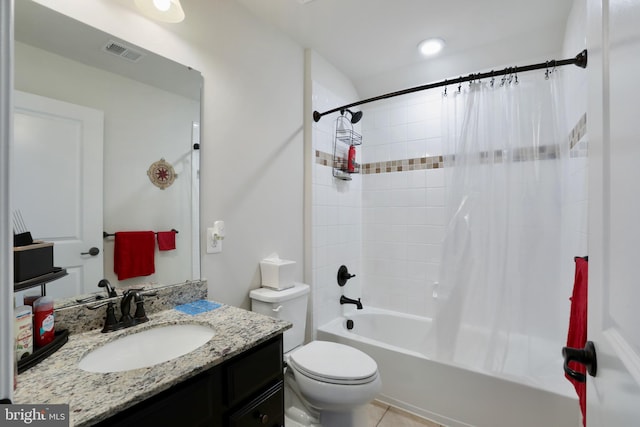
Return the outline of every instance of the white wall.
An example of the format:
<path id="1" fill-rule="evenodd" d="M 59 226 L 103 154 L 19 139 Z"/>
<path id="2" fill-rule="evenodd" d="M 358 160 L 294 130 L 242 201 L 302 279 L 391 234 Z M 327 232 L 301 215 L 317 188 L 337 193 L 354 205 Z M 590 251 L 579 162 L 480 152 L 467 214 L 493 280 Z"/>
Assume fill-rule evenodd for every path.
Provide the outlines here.
<path id="1" fill-rule="evenodd" d="M 303 84 L 304 53 L 302 48 L 252 16 L 240 5 L 232 1 L 195 0 L 183 3 L 187 19 L 179 24 L 159 24 L 146 19 L 133 9 L 133 2 L 116 1 L 56 0 L 37 0 L 42 4 L 144 48 L 199 70 L 204 76 L 201 159 L 201 237 L 214 220 L 226 220 L 226 236 L 221 254 L 207 255 L 202 247 L 202 276 L 208 279 L 210 298 L 249 309 L 248 291 L 260 285 L 258 262 L 272 251 L 278 251 L 282 257 L 298 261 L 297 280 L 302 280 L 303 240 Z"/>
<path id="2" fill-rule="evenodd" d="M 179 283 L 191 278 L 191 211 L 182 207 L 190 205 L 191 185 L 191 123 L 200 120 L 199 102 L 133 80 L 82 64 L 22 43 L 16 43 L 15 55 L 16 89 L 101 110 L 104 114 L 104 149 L 103 220 L 104 230 L 113 233 L 117 231 L 136 230 L 166 231 L 174 228 L 182 232 L 177 236 L 176 249 L 172 251 L 157 251 L 155 255 L 156 274 L 130 279 L 121 284 L 128 286 L 140 283 Z M 149 166 L 161 158 L 172 164 L 178 176 L 173 185 L 163 190 L 154 186 L 145 174 Z M 116 287 L 119 283 L 113 271 L 114 239 L 104 239 L 104 276 Z M 13 183 L 14 191 L 20 191 L 20 183 Z"/>

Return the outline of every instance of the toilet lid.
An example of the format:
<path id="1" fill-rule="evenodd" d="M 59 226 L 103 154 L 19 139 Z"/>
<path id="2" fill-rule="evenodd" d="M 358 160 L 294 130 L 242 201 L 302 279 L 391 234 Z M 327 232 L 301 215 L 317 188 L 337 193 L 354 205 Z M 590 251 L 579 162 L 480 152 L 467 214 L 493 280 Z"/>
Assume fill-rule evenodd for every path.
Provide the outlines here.
<path id="1" fill-rule="evenodd" d="M 323 341 L 313 341 L 290 353 L 289 364 L 302 374 L 319 381 L 340 384 L 363 384 L 374 380 L 377 375 L 377 364 L 370 356 L 357 349 L 341 344 Z"/>

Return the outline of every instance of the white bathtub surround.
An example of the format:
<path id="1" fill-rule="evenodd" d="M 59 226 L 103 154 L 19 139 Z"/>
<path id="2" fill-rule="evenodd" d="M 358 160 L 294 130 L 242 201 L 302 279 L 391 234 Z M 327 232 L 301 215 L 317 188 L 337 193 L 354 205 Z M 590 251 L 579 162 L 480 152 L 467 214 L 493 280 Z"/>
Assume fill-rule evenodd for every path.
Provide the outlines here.
<path id="1" fill-rule="evenodd" d="M 451 427 L 506 427 L 577 426 L 580 421 L 577 400 L 569 383 L 563 379 L 560 353 L 549 343 L 538 343 L 539 350 L 555 352 L 558 370 L 548 374 L 552 382 L 540 384 L 536 378 L 529 378 L 529 383 L 524 382 L 517 371 L 504 372 L 498 376 L 471 366 L 464 360 L 457 360 L 454 364 L 435 361 L 426 351 L 425 346 L 432 319 L 373 308 L 366 308 L 334 320 L 318 329 L 318 339 L 336 341 L 359 349 L 373 357 L 378 366 L 383 385 L 379 400 Z M 477 342 L 482 342 L 483 338 L 480 330 L 469 330 L 464 333 Z M 345 327 L 347 318 L 354 321 L 354 328 L 349 331 Z M 518 369 L 517 364 L 510 364 L 511 369 Z"/>

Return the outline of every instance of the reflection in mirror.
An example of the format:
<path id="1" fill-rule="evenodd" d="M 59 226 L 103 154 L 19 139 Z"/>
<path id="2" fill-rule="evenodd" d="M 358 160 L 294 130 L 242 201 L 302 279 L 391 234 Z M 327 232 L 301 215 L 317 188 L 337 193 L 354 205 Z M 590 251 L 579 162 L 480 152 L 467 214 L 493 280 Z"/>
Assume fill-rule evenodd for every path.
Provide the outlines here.
<path id="1" fill-rule="evenodd" d="M 169 285 L 199 278 L 198 182 L 199 152 L 193 146 L 199 143 L 200 102 L 202 78 L 199 72 L 164 58 L 30 1 L 16 2 L 15 31 L 15 75 L 16 101 L 12 180 L 12 206 L 21 213 L 27 227 L 35 239 L 54 243 L 54 266 L 66 268 L 68 275 L 47 285 L 46 292 L 56 298 L 69 298 L 104 290 L 97 288 L 98 281 L 105 277 L 116 287 Z M 154 236 L 151 267 L 148 257 L 127 267 L 135 277 L 119 280 L 114 271 L 114 236 L 103 237 L 103 232 L 138 231 L 164 232 L 176 229 L 174 250 L 160 250 Z M 169 187 L 164 179 L 171 168 L 177 175 Z M 165 170 L 151 167 L 162 159 L 167 163 Z M 141 248 L 134 243 L 128 247 L 138 253 Z M 39 293 L 40 287 L 23 293 Z"/>

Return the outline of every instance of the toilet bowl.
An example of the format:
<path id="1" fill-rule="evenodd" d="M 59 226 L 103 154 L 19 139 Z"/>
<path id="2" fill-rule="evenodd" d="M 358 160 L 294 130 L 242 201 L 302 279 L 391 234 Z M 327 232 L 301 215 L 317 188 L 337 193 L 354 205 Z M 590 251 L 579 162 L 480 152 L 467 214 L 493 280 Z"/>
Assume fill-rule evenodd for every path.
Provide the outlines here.
<path id="1" fill-rule="evenodd" d="M 341 344 L 323 341 L 313 341 L 308 344 L 295 350 L 288 355 L 288 366 L 302 395 L 313 409 L 336 411 L 348 411 L 357 406 L 366 404 L 373 399 L 380 390 L 381 383 L 376 364 L 372 358 L 357 349 Z"/>
<path id="2" fill-rule="evenodd" d="M 277 291 L 272 289 L 262 288 L 251 291 L 252 310 L 264 314 L 291 322 L 294 327 L 284 332 L 285 370 L 285 415 L 286 427 L 360 427 L 366 424 L 364 405 L 374 399 L 381 389 L 381 381 L 376 362 L 369 356 L 360 350 L 342 344 L 324 341 L 313 341 L 303 346 L 309 286 L 304 284 L 296 284 L 293 288 Z"/>

